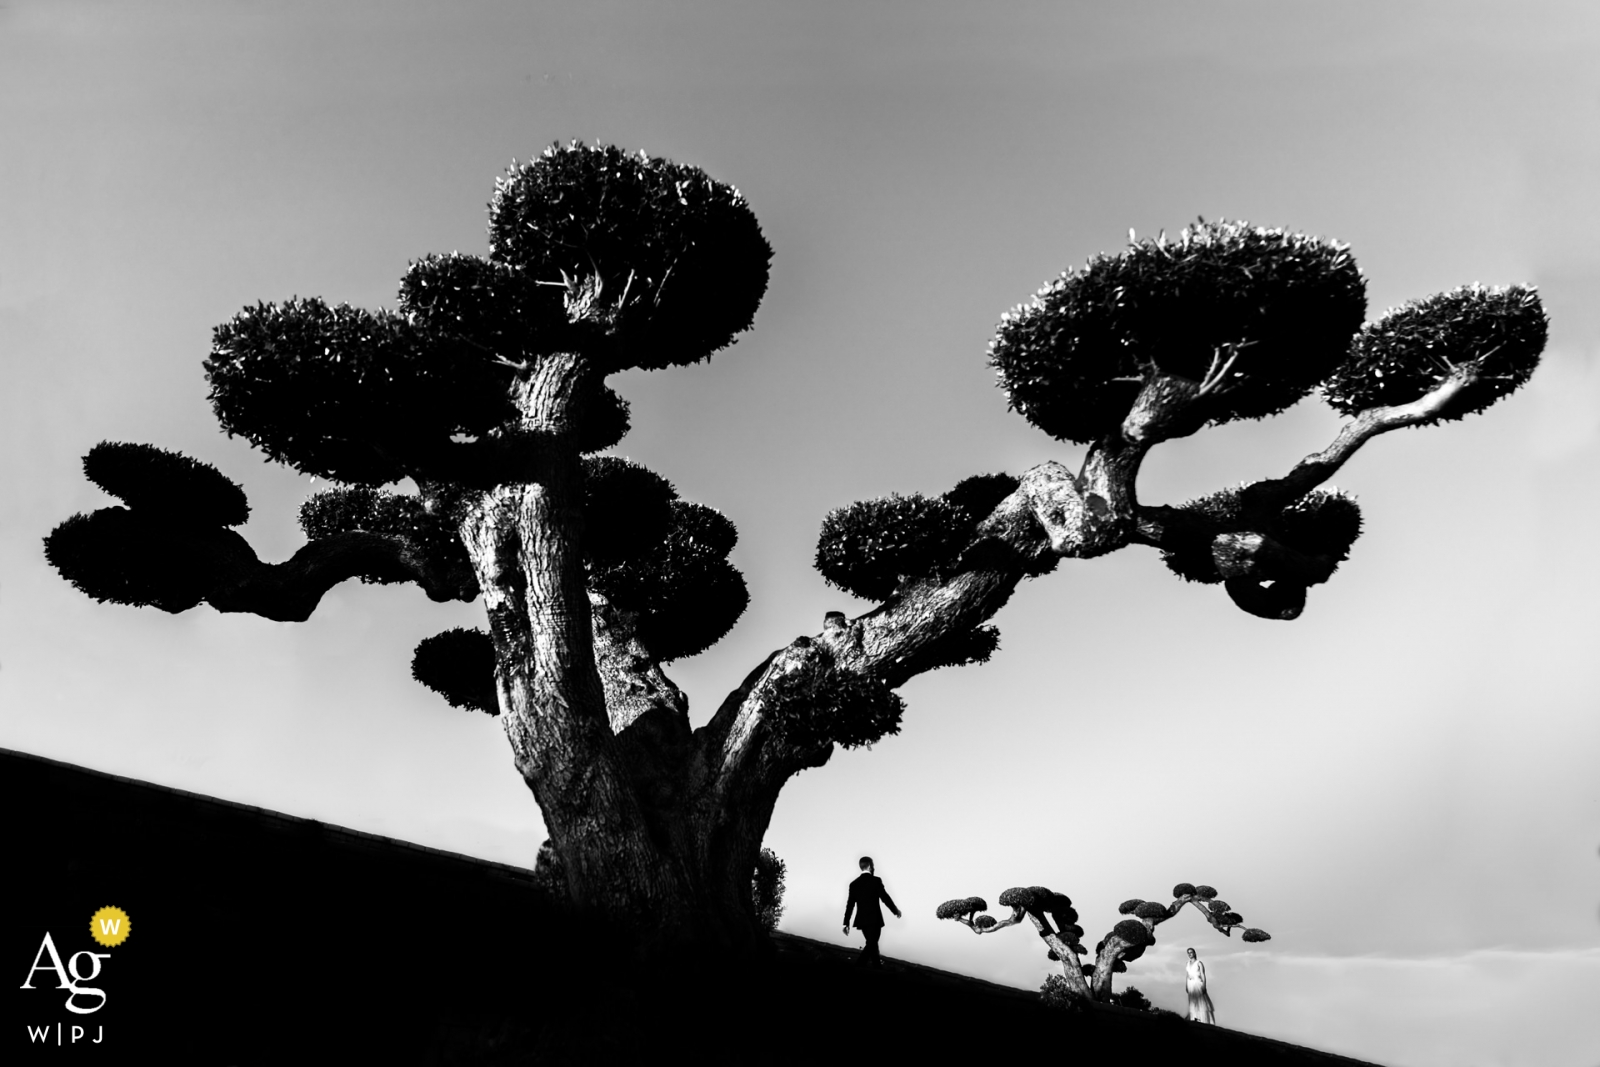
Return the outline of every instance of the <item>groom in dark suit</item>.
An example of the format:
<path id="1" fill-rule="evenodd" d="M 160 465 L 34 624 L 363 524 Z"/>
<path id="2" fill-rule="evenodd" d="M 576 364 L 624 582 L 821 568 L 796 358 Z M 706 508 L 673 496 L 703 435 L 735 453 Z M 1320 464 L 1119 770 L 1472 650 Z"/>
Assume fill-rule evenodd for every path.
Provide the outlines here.
<path id="1" fill-rule="evenodd" d="M 863 932 L 866 943 L 857 963 L 882 966 L 878 945 L 884 921 L 879 905 L 881 900 L 898 919 L 901 913 L 886 892 L 882 881 L 875 876 L 873 859 L 863 856 L 858 863 L 863 873 L 851 883 L 844 919 L 843 933 L 848 934 L 851 924 L 851 912 L 855 912 L 855 927 Z"/>

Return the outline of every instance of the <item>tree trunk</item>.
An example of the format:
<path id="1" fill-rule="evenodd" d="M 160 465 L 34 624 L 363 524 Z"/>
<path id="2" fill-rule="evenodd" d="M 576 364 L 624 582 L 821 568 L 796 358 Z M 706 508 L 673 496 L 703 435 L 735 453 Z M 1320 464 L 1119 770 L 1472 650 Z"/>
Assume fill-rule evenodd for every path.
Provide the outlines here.
<path id="1" fill-rule="evenodd" d="M 762 941 L 751 897 L 751 875 L 777 796 L 774 788 L 763 804 L 748 795 L 733 813 L 689 730 L 687 703 L 633 635 L 633 618 L 587 592 L 583 554 L 581 457 L 570 441 L 592 381 L 581 359 L 544 360 L 522 391 L 523 430 L 539 445 L 534 479 L 489 490 L 471 506 L 459 529 L 482 589 L 496 655 L 496 686 L 503 724 L 518 768 L 543 813 L 550 839 L 541 856 L 541 882 L 558 890 L 567 911 L 629 941 L 637 953 L 649 955 L 690 945 L 714 952 L 747 952 Z"/>
<path id="2" fill-rule="evenodd" d="M 690 729 L 686 701 L 634 635 L 634 618 L 587 590 L 582 548 L 581 422 L 600 393 L 598 376 L 577 356 L 546 356 L 536 362 L 517 393 L 529 479 L 482 492 L 459 527 L 490 617 L 501 718 L 519 770 L 543 812 L 550 836 L 539 873 L 575 914 L 597 921 L 645 955 L 692 945 L 711 952 L 747 952 L 764 941 L 752 900 L 752 875 L 780 790 L 795 773 L 827 762 L 835 743 L 809 733 L 795 695 L 824 692 L 843 675 L 893 688 L 950 660 L 949 641 L 959 642 L 1001 609 L 1022 577 L 1045 573 L 1062 557 L 1089 558 L 1138 542 L 1162 546 L 1174 509 L 1142 508 L 1134 491 L 1140 462 L 1154 442 L 1194 431 L 1202 386 L 1163 378 L 1147 384 L 1121 432 L 1093 445 L 1080 474 L 1050 460 L 1023 473 L 1018 488 L 978 524 L 971 550 L 953 574 L 910 578 L 881 606 L 847 623 L 835 617 L 815 637 L 799 637 L 758 666 L 700 729 Z M 1408 422 L 1399 416 L 1350 433 L 1347 443 L 1310 459 L 1291 491 L 1297 496 L 1326 478 L 1369 436 Z M 1116 953 L 1102 955 L 1091 978 L 1070 972 L 1070 957 L 1060 946 L 1069 986 L 1100 998 L 1109 994 Z M 1239 566 L 1261 570 L 1277 558 L 1259 550 Z M 1271 570 L 1251 571 L 1251 579 L 1278 577 Z"/>

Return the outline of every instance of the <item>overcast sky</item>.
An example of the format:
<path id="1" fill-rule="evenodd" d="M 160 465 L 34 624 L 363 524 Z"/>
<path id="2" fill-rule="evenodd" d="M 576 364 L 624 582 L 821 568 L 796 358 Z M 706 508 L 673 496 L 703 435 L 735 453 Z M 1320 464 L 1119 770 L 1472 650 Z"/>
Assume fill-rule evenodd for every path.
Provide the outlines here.
<path id="1" fill-rule="evenodd" d="M 1037 883 L 1070 893 L 1096 939 L 1127 896 L 1158 897 L 1177 881 L 1208 882 L 1274 940 L 1247 950 L 1187 915 L 1125 977 L 1166 1007 L 1180 1007 L 1183 946 L 1205 957 L 1221 1023 L 1397 1065 L 1591 1065 L 1600 1060 L 1600 672 L 1596 665 L 1600 496 L 1600 7 L 1590 3 L 608 3 L 12 2 L 0 4 L 0 746 L 493 859 L 530 865 L 543 828 L 495 720 L 453 709 L 409 679 L 410 652 L 422 636 L 481 621 L 478 605 L 438 607 L 413 588 L 339 587 L 307 624 L 95 605 L 45 567 L 39 540 L 62 518 L 109 502 L 80 476 L 79 457 L 100 439 L 150 442 L 207 459 L 248 490 L 255 512 L 244 532 L 266 559 L 283 559 L 301 543 L 293 512 L 315 487 L 216 429 L 201 369 L 212 327 L 248 303 L 300 295 L 389 306 L 407 261 L 435 251 L 485 251 L 484 206 L 497 174 L 555 140 L 601 140 L 696 165 L 745 192 L 776 251 L 771 286 L 752 333 L 704 366 L 619 376 L 636 428 L 618 449 L 735 520 L 753 606 L 720 646 L 669 671 L 690 694 L 697 724 L 766 652 L 863 603 L 826 587 L 809 563 L 827 509 L 891 491 L 941 492 L 965 475 L 1082 457 L 1008 412 L 983 357 L 998 317 L 1066 266 L 1202 215 L 1287 227 L 1350 242 L 1368 279 L 1369 313 L 1466 282 L 1539 284 L 1553 321 L 1546 362 L 1522 393 L 1464 422 L 1379 438 L 1336 478 L 1362 502 L 1367 532 L 1296 623 L 1245 616 L 1217 588 L 1183 584 L 1140 547 L 1028 582 L 998 617 L 1003 647 L 990 664 L 914 679 L 902 734 L 803 774 L 784 791 L 767 842 L 789 862 L 786 930 L 834 940 L 857 855 L 870 852 L 906 917 L 885 932 L 888 953 L 1032 988 L 1051 968 L 1031 933 L 979 938 L 932 915 L 942 899 Z M 1269 422 L 1213 429 L 1157 450 L 1139 484 L 1144 501 L 1169 502 L 1278 472 L 1330 440 L 1338 420 L 1314 399 Z"/>

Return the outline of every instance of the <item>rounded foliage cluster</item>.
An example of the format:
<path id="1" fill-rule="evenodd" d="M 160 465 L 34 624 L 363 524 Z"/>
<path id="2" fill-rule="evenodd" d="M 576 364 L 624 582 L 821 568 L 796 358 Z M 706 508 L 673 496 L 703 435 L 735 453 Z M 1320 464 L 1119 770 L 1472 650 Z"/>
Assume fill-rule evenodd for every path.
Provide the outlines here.
<path id="1" fill-rule="evenodd" d="M 313 494 L 300 507 L 298 517 L 303 532 L 312 541 L 352 532 L 399 535 L 407 538 L 436 561 L 453 557 L 464 572 L 470 566 L 451 517 L 432 514 L 420 497 L 383 491 L 363 486 L 330 489 Z M 388 577 L 375 578 L 362 576 L 363 581 L 389 581 Z"/>
<path id="2" fill-rule="evenodd" d="M 986 930 L 996 925 L 997 921 L 993 916 L 984 914 L 985 915 L 977 915 L 973 920 L 974 925 L 980 929 Z"/>
<path id="3" fill-rule="evenodd" d="M 1154 943 L 1154 938 L 1144 923 L 1134 919 L 1125 919 L 1118 922 L 1113 928 L 1113 934 L 1136 948 L 1142 947 Z"/>
<path id="4" fill-rule="evenodd" d="M 1129 986 L 1122 990 L 1111 994 L 1109 1002 L 1120 1007 L 1136 1011 L 1149 1012 L 1154 1010 L 1151 1001 L 1135 986 Z"/>
<path id="5" fill-rule="evenodd" d="M 198 605 L 214 587 L 219 575 L 214 555 L 205 549 L 214 547 L 242 554 L 250 551 L 240 535 L 230 529 L 202 527 L 144 511 L 113 507 L 73 516 L 56 527 L 44 540 L 45 560 L 78 590 L 99 601 L 138 606 L 152 606 L 174 614 Z"/>
<path id="6" fill-rule="evenodd" d="M 1037 915 L 1049 915 L 1063 932 L 1071 938 L 1071 930 L 1078 917 L 1069 897 L 1043 886 L 1009 888 L 1000 895 L 999 902 L 1002 907 L 1020 908 Z M 1075 936 L 1081 937 L 1081 929 Z"/>
<path id="7" fill-rule="evenodd" d="M 479 352 L 518 361 L 561 350 L 577 342 L 564 309 L 560 286 L 540 285 L 517 267 L 464 253 L 429 255 L 411 264 L 400 282 L 399 307 L 409 320 L 432 336 L 458 339 Z"/>
<path id="8" fill-rule="evenodd" d="M 210 465 L 175 452 L 144 444 L 103 441 L 90 449 L 83 459 L 83 471 L 89 480 L 136 511 L 143 511 L 174 521 L 229 527 L 241 525 L 248 520 L 250 509 L 244 490 Z"/>
<path id="9" fill-rule="evenodd" d="M 820 670 L 794 670 L 778 678 L 772 690 L 773 719 L 782 735 L 794 745 L 809 747 L 833 743 L 849 749 L 873 744 L 885 736 L 897 734 L 905 706 L 903 699 L 882 681 L 830 666 Z M 819 647 L 818 655 L 829 655 Z"/>
<path id="10" fill-rule="evenodd" d="M 1325 396 L 1332 407 L 1348 415 L 1372 408 L 1407 404 L 1424 396 L 1466 364 L 1476 364 L 1474 377 L 1435 418 L 1449 421 L 1486 408 L 1525 383 L 1537 365 L 1547 339 L 1547 319 L 1536 291 L 1523 287 L 1492 288 L 1467 286 L 1403 305 L 1363 329 L 1352 344 L 1348 358 L 1326 384 Z"/>
<path id="11" fill-rule="evenodd" d="M 970 915 L 988 910 L 988 905 L 983 897 L 972 897 L 952 899 L 941 904 L 936 910 L 936 919 L 949 919 Z"/>
<path id="12" fill-rule="evenodd" d="M 885 600 L 897 590 L 902 580 L 946 576 L 972 541 L 977 527 L 1019 483 L 1005 473 L 969 477 L 940 497 L 896 495 L 857 503 L 830 512 L 824 519 L 818 541 L 814 566 L 830 584 L 868 600 Z"/>
<path id="13" fill-rule="evenodd" d="M 1263 942 L 1271 939 L 1268 933 L 1257 928 L 1246 928 L 1240 932 L 1242 940 L 1246 942 Z"/>
<path id="14" fill-rule="evenodd" d="M 1213 584 L 1223 581 L 1212 551 L 1212 540 L 1219 534 L 1246 531 L 1261 533 L 1290 548 L 1311 556 L 1326 557 L 1336 565 L 1348 558 L 1350 548 L 1363 531 L 1360 507 L 1353 498 L 1338 490 L 1314 490 L 1272 514 L 1252 514 L 1247 505 L 1249 486 L 1221 490 L 1178 506 L 1196 520 L 1191 535 L 1178 538 L 1162 550 L 1162 560 L 1171 571 L 1189 581 Z"/>
<path id="15" fill-rule="evenodd" d="M 897 495 L 858 503 L 832 511 L 824 519 L 818 541 L 814 566 L 829 583 L 868 600 L 885 600 L 895 592 L 904 578 L 929 576 L 952 564 L 966 545 L 970 531 L 957 509 L 938 498 L 930 499 L 919 495 Z"/>
<path id="16" fill-rule="evenodd" d="M 223 430 L 244 437 L 271 459 L 306 473 L 342 482 L 376 486 L 400 480 L 451 444 L 452 435 L 485 435 L 515 415 L 508 393 L 511 371 L 457 340 L 435 338 L 394 312 L 370 312 L 313 298 L 249 307 L 214 330 L 212 351 L 205 363 L 211 403 Z"/>
<path id="17" fill-rule="evenodd" d="M 1365 312 L 1365 284 L 1347 248 L 1334 242 L 1238 222 L 1207 223 L 1202 220 L 1171 242 L 1162 237 L 1135 242 L 1121 254 L 1096 256 L 1081 270 L 1067 272 L 1041 290 L 1031 302 L 1005 315 L 988 353 L 1013 408 L 1042 430 L 1060 439 L 1088 443 L 1117 432 L 1145 381 L 1158 374 L 1214 383 L 1209 422 L 1262 417 L 1282 411 L 1319 384 L 1342 361 Z"/>
<path id="18" fill-rule="evenodd" d="M 1161 921 L 1171 917 L 1168 906 L 1150 900 L 1139 905 L 1132 913 L 1136 918 L 1157 921 Z"/>
<path id="19" fill-rule="evenodd" d="M 1062 975 L 1052 974 L 1046 977 L 1040 988 L 1040 998 L 1046 1006 L 1069 1011 L 1080 1011 L 1086 1009 L 1088 1005 L 1084 998 L 1075 992 Z M 1085 975 L 1092 974 L 1092 968 L 1084 968 Z"/>
<path id="20" fill-rule="evenodd" d="M 1037 887 L 1013 887 L 1005 890 L 999 896 L 999 904 L 1003 907 L 1022 908 L 1026 910 L 1035 910 L 1039 907 L 1036 901 L 1038 896 Z"/>
<path id="21" fill-rule="evenodd" d="M 987 662 L 999 647 L 1000 635 L 998 628 L 991 625 L 983 625 L 968 630 L 952 632 L 940 640 L 918 660 L 919 666 L 925 666 L 928 670 Z"/>
<path id="22" fill-rule="evenodd" d="M 741 574 L 726 558 L 737 542 L 737 531 L 732 522 L 711 508 L 679 499 L 670 482 L 646 468 L 616 457 L 584 458 L 584 547 L 589 587 L 619 608 L 639 614 L 637 636 L 656 659 L 663 662 L 702 652 L 726 634 L 748 606 L 748 591 Z"/>
<path id="23" fill-rule="evenodd" d="M 762 848 L 758 854 L 752 878 L 752 896 L 758 922 L 764 930 L 771 931 L 776 929 L 784 909 L 783 900 L 786 889 L 786 864 L 771 848 Z"/>
<path id="24" fill-rule="evenodd" d="M 101 442 L 84 457 L 84 471 L 91 481 L 128 504 L 75 515 L 56 527 L 43 541 L 46 561 L 77 589 L 96 600 L 180 612 L 198 605 L 223 577 L 229 560 L 255 557 L 241 536 L 228 527 L 246 522 L 250 510 L 244 492 L 211 466 L 173 452 L 142 444 Z"/>
<path id="25" fill-rule="evenodd" d="M 1217 889 L 1206 885 L 1199 885 L 1195 887 L 1194 895 L 1200 899 L 1209 900 L 1217 897 Z"/>
<path id="26" fill-rule="evenodd" d="M 771 249 L 740 192 L 715 181 L 698 169 L 608 146 L 573 144 L 548 148 L 539 158 L 513 167 L 497 185 L 490 207 L 490 260 L 514 269 L 561 297 L 567 318 L 580 327 L 600 329 L 614 341 L 608 371 L 631 367 L 654 369 L 704 360 L 750 326 L 767 284 Z"/>
<path id="27" fill-rule="evenodd" d="M 588 586 L 622 609 L 639 613 L 637 637 L 661 663 L 696 654 L 713 645 L 729 631 L 748 605 L 749 593 L 741 573 L 725 558 L 738 536 L 732 523 L 713 509 L 694 503 L 673 499 L 664 533 L 657 539 L 609 562 L 589 560 Z"/>
<path id="28" fill-rule="evenodd" d="M 668 480 L 642 466 L 620 457 L 587 457 L 583 463 L 584 554 L 595 564 L 602 566 L 622 561 L 649 550 L 665 537 L 673 518 L 673 504 L 678 498 L 677 492 Z M 733 547 L 731 540 L 723 554 Z"/>
<path id="29" fill-rule="evenodd" d="M 1179 883 L 1173 887 L 1172 896 L 1176 899 L 1195 895 L 1195 886 L 1189 883 Z"/>
<path id="30" fill-rule="evenodd" d="M 1006 473 L 1000 472 L 970 476 L 964 479 L 942 495 L 941 499 L 960 513 L 966 522 L 976 524 L 987 518 L 1002 501 L 1016 491 L 1020 483 L 1018 479 Z"/>
<path id="31" fill-rule="evenodd" d="M 442 695 L 453 706 L 498 716 L 499 706 L 495 680 L 495 653 L 490 636 L 478 629 L 454 628 L 422 640 L 415 649 L 412 662 L 413 679 Z"/>
<path id="32" fill-rule="evenodd" d="M 1119 914 L 1127 915 L 1134 913 L 1136 909 L 1146 902 L 1139 898 L 1134 898 L 1125 901 L 1120 904 L 1117 909 Z"/>

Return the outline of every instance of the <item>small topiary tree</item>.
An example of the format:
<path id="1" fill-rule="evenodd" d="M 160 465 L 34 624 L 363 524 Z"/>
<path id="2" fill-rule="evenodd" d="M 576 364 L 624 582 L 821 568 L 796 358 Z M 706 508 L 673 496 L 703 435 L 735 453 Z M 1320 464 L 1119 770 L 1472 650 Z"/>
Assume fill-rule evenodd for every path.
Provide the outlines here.
<path id="1" fill-rule="evenodd" d="M 769 932 L 776 929 L 784 910 L 782 901 L 786 888 L 786 864 L 771 848 L 763 848 L 758 855 L 755 869 L 752 879 L 752 894 L 758 920 L 762 928 Z"/>
<path id="2" fill-rule="evenodd" d="M 1062 975 L 1052 975 L 1040 992 L 1053 1003 L 1065 996 L 1149 1010 L 1149 1001 L 1131 987 L 1119 995 L 1113 992 L 1113 975 L 1125 972 L 1128 964 L 1140 958 L 1155 941 L 1155 927 L 1178 914 L 1185 905 L 1193 905 L 1210 925 L 1227 937 L 1237 928 L 1245 942 L 1263 942 L 1271 939 L 1264 930 L 1242 926 L 1243 917 L 1218 898 L 1215 888 L 1182 883 L 1175 885 L 1170 905 L 1135 898 L 1123 902 L 1117 911 L 1124 916 L 1089 953 L 1082 943 L 1084 931 L 1078 923 L 1078 914 L 1068 897 L 1042 886 L 1010 888 L 1000 895 L 999 905 L 1013 909 L 1010 916 L 999 921 L 987 914 L 987 903 L 980 897 L 960 898 L 943 903 L 935 910 L 938 919 L 952 919 L 979 934 L 992 933 L 1029 919 L 1047 946 L 1047 958 L 1061 964 Z"/>
<path id="3" fill-rule="evenodd" d="M 904 703 L 894 690 L 925 670 L 987 660 L 999 642 L 990 620 L 1023 579 L 1134 544 L 1150 546 L 1184 579 L 1222 585 L 1238 607 L 1269 620 L 1296 618 L 1311 587 L 1331 577 L 1361 530 L 1355 502 L 1323 483 L 1376 434 L 1479 412 L 1529 378 L 1545 341 L 1545 316 L 1531 290 L 1464 288 L 1409 305 L 1365 327 L 1364 281 L 1346 247 L 1330 241 L 1233 222 L 1195 224 L 1176 239 L 1143 240 L 1063 275 L 1002 319 L 988 355 L 1012 407 L 1053 438 L 1085 447 L 1076 471 L 1053 457 L 1022 473 L 972 476 L 938 496 L 897 495 L 836 509 L 823 520 L 814 562 L 826 581 L 877 605 L 851 619 L 838 611 L 756 664 L 701 727 L 691 728 L 686 698 L 662 669 L 719 641 L 747 606 L 746 584 L 729 561 L 735 526 L 641 466 L 601 454 L 628 432 L 628 404 L 604 382 L 626 368 L 661 369 L 704 361 L 750 327 L 767 284 L 771 250 L 743 196 L 697 169 L 608 147 L 570 144 L 510 169 L 491 199 L 486 255 L 425 255 L 404 273 L 395 310 L 368 311 L 313 298 L 254 304 L 216 328 L 204 368 L 217 421 L 274 461 L 334 483 L 299 510 L 307 542 L 285 562 L 263 562 L 236 529 L 250 513 L 243 491 L 211 466 L 146 445 L 102 443 L 85 457 L 84 474 L 123 503 L 65 520 L 45 539 L 47 560 L 81 591 L 100 600 L 178 612 L 202 605 L 284 621 L 306 620 L 331 587 L 347 580 L 416 584 L 432 601 L 483 601 L 487 630 L 449 629 L 416 647 L 411 672 L 454 706 L 496 714 L 551 836 L 538 861 L 539 884 L 647 951 L 692 943 L 745 950 L 762 938 L 750 881 L 780 791 L 795 774 L 898 731 Z M 1316 390 L 1351 419 L 1329 447 L 1277 476 L 1174 506 L 1141 503 L 1135 482 L 1149 449 L 1212 425 L 1274 414 Z"/>

